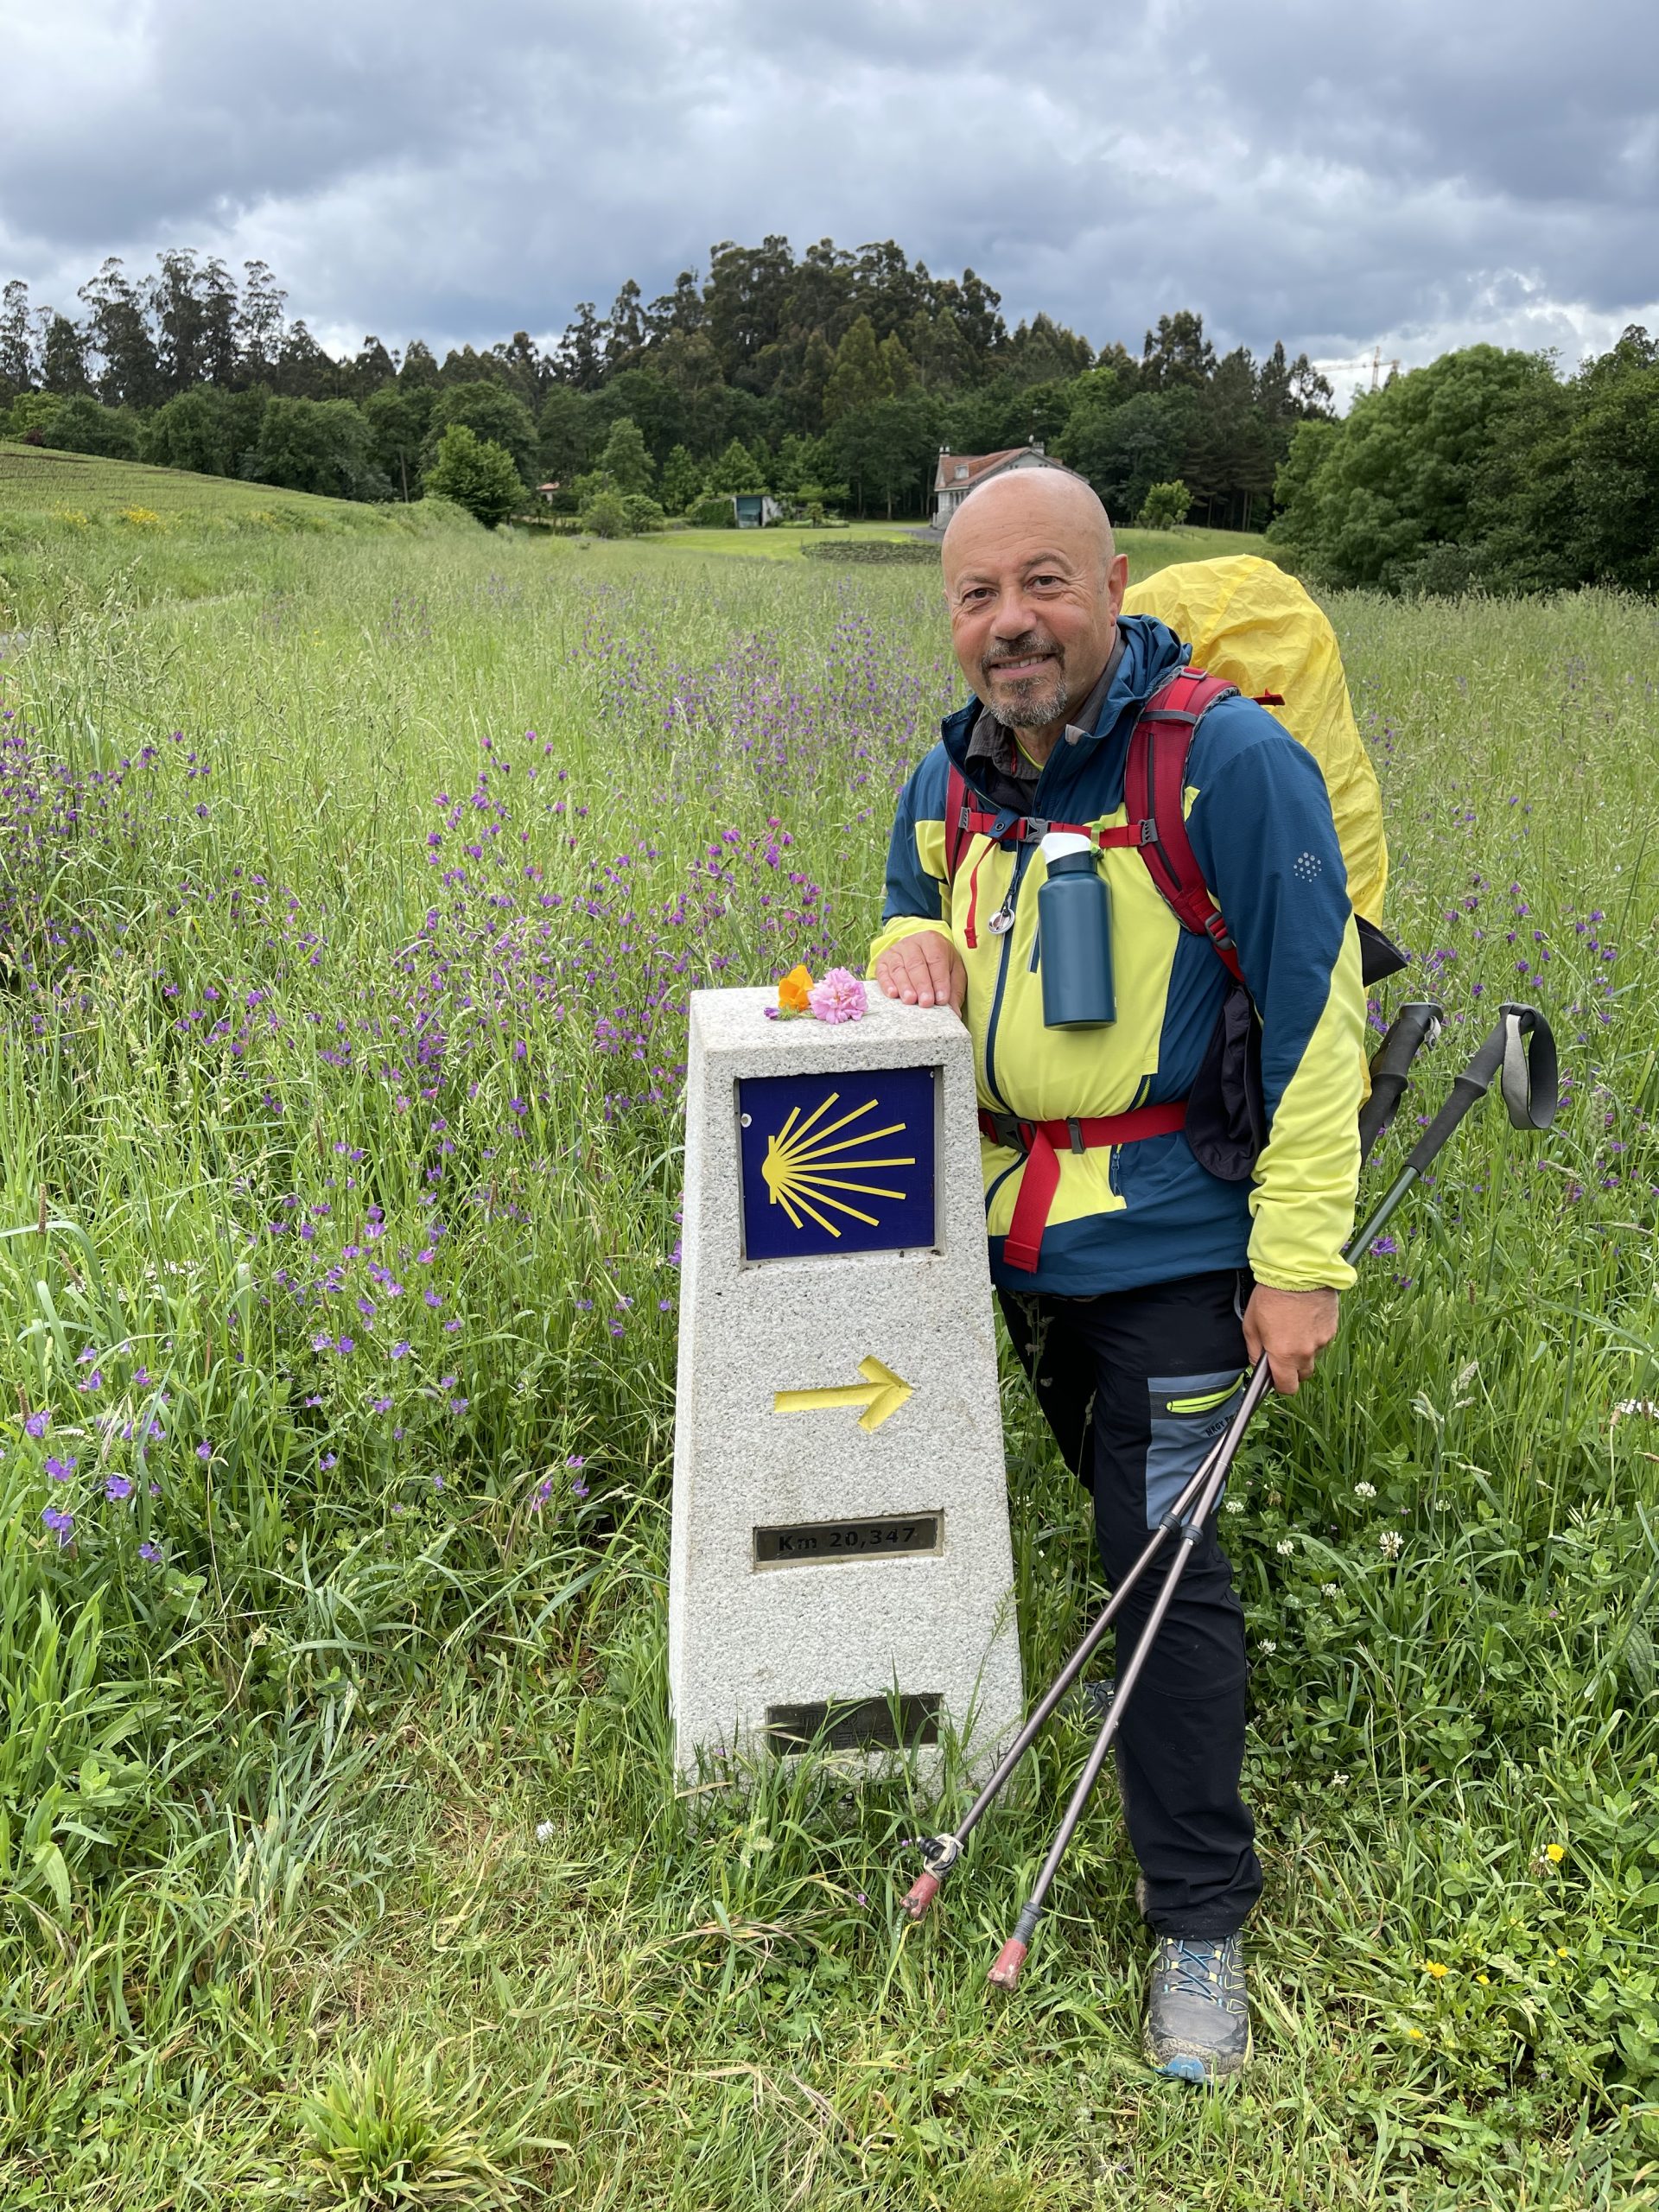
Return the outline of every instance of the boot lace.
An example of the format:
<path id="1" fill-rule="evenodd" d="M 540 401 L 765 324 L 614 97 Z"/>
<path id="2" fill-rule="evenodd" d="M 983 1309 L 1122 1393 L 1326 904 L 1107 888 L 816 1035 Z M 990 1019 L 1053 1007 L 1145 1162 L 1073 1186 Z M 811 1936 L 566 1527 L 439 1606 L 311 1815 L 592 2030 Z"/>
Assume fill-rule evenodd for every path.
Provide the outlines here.
<path id="1" fill-rule="evenodd" d="M 1166 1937 L 1160 1942 L 1156 1970 L 1165 1994 L 1192 1998 L 1215 2004 L 1230 2012 L 1239 2012 L 1244 2002 L 1242 1961 L 1236 1939 L 1212 1941 Z"/>

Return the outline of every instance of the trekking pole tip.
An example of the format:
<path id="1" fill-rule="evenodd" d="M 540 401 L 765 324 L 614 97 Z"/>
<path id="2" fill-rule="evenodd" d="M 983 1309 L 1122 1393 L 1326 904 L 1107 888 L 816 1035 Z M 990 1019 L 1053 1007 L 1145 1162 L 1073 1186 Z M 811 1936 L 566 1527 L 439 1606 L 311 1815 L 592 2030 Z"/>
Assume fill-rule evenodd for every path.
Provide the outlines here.
<path id="1" fill-rule="evenodd" d="M 942 1887 L 941 1877 L 925 1871 L 917 1878 L 901 1902 L 901 1909 L 912 1922 L 918 1923 L 925 1917 L 931 1904 Z"/>
<path id="2" fill-rule="evenodd" d="M 1017 1987 L 1021 1970 L 1029 1946 L 1017 1936 L 1009 1939 L 1003 1946 L 988 1975 L 988 1983 L 1007 1993 L 1012 1993 Z"/>

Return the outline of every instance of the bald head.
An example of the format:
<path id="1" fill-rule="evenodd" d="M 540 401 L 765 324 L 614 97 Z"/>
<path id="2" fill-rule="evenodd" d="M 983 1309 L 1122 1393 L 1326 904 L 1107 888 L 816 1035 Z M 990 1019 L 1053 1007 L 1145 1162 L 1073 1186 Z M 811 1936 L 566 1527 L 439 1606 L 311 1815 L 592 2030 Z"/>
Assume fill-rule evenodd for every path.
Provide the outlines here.
<path id="1" fill-rule="evenodd" d="M 948 591 L 957 569 L 986 546 L 1013 533 L 1036 531 L 1092 557 L 1103 575 L 1116 556 L 1114 532 L 1105 507 L 1087 481 L 1065 469 L 1039 467 L 1008 471 L 983 483 L 957 506 L 943 539 L 943 563 Z"/>
<path id="2" fill-rule="evenodd" d="M 1032 757 L 1044 760 L 1072 710 L 1086 698 L 1110 658 L 1127 575 L 1104 507 L 1087 482 L 1059 468 L 1035 467 L 1009 471 L 981 485 L 957 508 L 943 540 L 944 574 L 956 657 L 978 696 L 1000 720 L 1017 730 Z"/>

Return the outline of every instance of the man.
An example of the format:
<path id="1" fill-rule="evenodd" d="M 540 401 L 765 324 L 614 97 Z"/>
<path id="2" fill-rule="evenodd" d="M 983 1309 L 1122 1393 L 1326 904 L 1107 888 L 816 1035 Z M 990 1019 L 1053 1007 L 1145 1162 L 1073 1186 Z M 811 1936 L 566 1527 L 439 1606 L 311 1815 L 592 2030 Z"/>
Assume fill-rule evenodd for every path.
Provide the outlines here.
<path id="1" fill-rule="evenodd" d="M 991 479 L 960 505 L 944 538 L 944 575 L 957 658 L 978 702 L 950 717 L 900 797 L 872 972 L 889 997 L 961 1012 L 976 1041 L 991 1266 L 1014 1338 L 1066 1459 L 1093 1491 L 1097 1541 L 1109 1582 L 1122 1575 L 1237 1403 L 1249 1364 L 1267 1358 L 1276 1389 L 1293 1395 L 1336 1332 L 1356 1193 L 1364 1007 L 1358 944 L 1328 797 L 1318 765 L 1262 707 L 1241 696 L 1216 702 L 1195 731 L 1185 777 L 1192 849 L 1230 929 L 1257 1017 L 1266 1141 L 1246 1182 L 1221 1181 L 1198 1162 L 1181 1123 L 1232 982 L 1210 938 L 1179 925 L 1134 844 L 1103 849 L 1117 1016 L 1109 1027 L 1044 1027 L 1036 895 L 1045 868 L 1032 841 L 999 842 L 1020 818 L 1102 828 L 1124 822 L 1125 758 L 1140 709 L 1185 662 L 1188 649 L 1157 620 L 1120 614 L 1128 573 L 1101 502 L 1080 478 L 1043 468 Z M 1198 1542 L 1122 1728 L 1117 1767 L 1144 1914 L 1155 1935 L 1146 2049 L 1160 2071 L 1208 2082 L 1240 2070 L 1250 2050 L 1240 1930 L 1262 1887 L 1251 1818 L 1240 1796 L 1247 1672 L 1242 1610 L 1212 1529 Z M 1019 1207 L 1033 1124 L 1071 1118 L 1074 1138 L 1043 1162 L 1058 1178 L 1046 1210 Z M 944 818 L 951 766 L 964 775 L 974 808 L 1001 825 L 962 846 L 951 881 Z M 1132 1592 L 1120 1628 L 1126 1652 L 1145 1622 L 1159 1577 Z"/>

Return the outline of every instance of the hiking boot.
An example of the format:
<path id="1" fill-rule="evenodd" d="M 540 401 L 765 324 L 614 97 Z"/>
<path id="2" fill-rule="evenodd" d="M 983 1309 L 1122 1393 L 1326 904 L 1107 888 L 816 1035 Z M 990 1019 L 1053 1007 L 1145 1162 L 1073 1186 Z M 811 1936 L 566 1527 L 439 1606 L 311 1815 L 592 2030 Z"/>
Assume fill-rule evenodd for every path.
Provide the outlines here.
<path id="1" fill-rule="evenodd" d="M 1116 1698 L 1116 1684 L 1114 1679 L 1091 1681 L 1077 1686 L 1071 1694 L 1076 1702 L 1075 1707 L 1088 1724 L 1097 1731 L 1103 1726 Z"/>
<path id="2" fill-rule="evenodd" d="M 1252 2050 L 1241 1937 L 1236 1935 L 1219 1941 L 1164 1936 L 1154 1954 L 1144 2040 L 1145 2055 L 1155 2070 L 1166 2076 L 1208 2085 L 1241 2072 Z"/>

